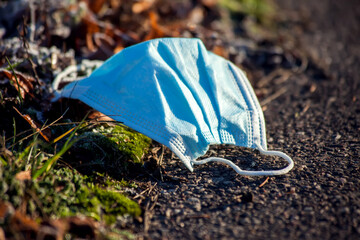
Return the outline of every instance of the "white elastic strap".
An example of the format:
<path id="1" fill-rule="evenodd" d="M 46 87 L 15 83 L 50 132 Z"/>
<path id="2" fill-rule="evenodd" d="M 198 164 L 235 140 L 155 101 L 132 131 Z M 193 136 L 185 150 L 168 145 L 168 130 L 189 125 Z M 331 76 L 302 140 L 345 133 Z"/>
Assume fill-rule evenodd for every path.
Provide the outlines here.
<path id="1" fill-rule="evenodd" d="M 52 84 L 52 89 L 51 89 L 54 96 L 51 101 L 53 102 L 58 100 L 61 96 L 59 88 L 60 83 L 66 78 L 67 82 L 71 82 L 78 81 L 90 75 L 94 69 L 100 67 L 103 63 L 103 61 L 95 60 L 89 61 L 91 60 L 83 60 L 80 64 L 76 65 L 71 65 L 66 68 L 56 76 Z M 80 76 L 80 77 L 77 75 L 80 71 L 85 73 L 85 76 Z M 70 76 L 70 75 L 75 75 L 71 77 Z"/>
<path id="2" fill-rule="evenodd" d="M 202 160 L 193 160 L 192 163 L 198 165 L 204 164 L 210 162 L 220 162 L 228 165 L 234 169 L 237 173 L 241 175 L 254 176 L 265 176 L 282 175 L 287 173 L 294 167 L 294 163 L 292 159 L 289 156 L 282 152 L 278 151 L 268 151 L 263 149 L 260 145 L 256 144 L 257 145 L 257 149 L 259 150 L 261 154 L 273 156 L 278 156 L 286 160 L 289 164 L 288 166 L 282 169 L 277 170 L 255 171 L 251 171 L 243 170 L 236 165 L 231 161 L 223 158 L 214 157 L 210 157 Z"/>

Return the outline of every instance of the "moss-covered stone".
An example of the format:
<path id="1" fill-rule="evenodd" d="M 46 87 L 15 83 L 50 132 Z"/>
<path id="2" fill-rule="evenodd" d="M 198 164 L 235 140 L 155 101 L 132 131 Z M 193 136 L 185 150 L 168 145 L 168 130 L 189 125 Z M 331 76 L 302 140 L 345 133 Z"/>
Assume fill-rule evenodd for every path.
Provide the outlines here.
<path id="1" fill-rule="evenodd" d="M 142 158 L 148 149 L 151 143 L 151 139 L 142 134 L 139 133 L 123 125 L 118 125 L 110 129 L 110 132 L 107 131 L 103 132 L 99 131 L 106 136 L 112 141 L 117 144 L 119 150 L 127 155 L 133 162 L 138 163 L 142 163 Z"/>
<path id="2" fill-rule="evenodd" d="M 142 159 L 151 144 L 151 139 L 123 125 L 119 125 L 111 126 L 107 124 L 100 124 L 102 125 L 97 125 L 91 129 L 79 134 L 80 139 L 69 152 L 69 156 L 63 157 L 72 161 L 72 165 L 82 172 L 89 174 L 95 172 L 106 172 L 113 176 L 119 177 L 125 175 L 130 171 L 128 166 L 141 165 L 143 163 Z"/>

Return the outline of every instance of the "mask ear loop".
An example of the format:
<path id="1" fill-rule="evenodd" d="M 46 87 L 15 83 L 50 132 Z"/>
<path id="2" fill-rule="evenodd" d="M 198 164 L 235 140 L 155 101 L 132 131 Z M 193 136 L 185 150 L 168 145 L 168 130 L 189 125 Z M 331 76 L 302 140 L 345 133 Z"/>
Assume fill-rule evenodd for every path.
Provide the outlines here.
<path id="1" fill-rule="evenodd" d="M 76 65 L 71 65 L 66 68 L 56 76 L 52 84 L 52 89 L 51 87 L 50 92 L 52 92 L 54 96 L 51 100 L 53 102 L 57 101 L 58 99 L 62 97 L 61 95 L 61 91 L 59 88 L 60 83 L 64 80 L 63 79 L 67 77 L 72 74 L 76 74 L 81 71 L 85 72 L 85 76 L 77 77 L 79 76 L 72 77 L 67 79 L 68 83 L 81 80 L 82 79 L 91 75 L 92 71 L 96 68 L 100 67 L 103 63 L 103 61 L 95 60 L 90 61 L 85 59 L 80 64 Z"/>
<path id="2" fill-rule="evenodd" d="M 282 175 L 287 173 L 294 167 L 294 163 L 292 159 L 286 154 L 282 152 L 278 151 L 272 151 L 264 150 L 260 145 L 256 144 L 257 147 L 261 154 L 265 155 L 274 156 L 278 156 L 286 160 L 289 164 L 287 167 L 277 170 L 256 171 L 252 171 L 244 170 L 240 168 L 231 161 L 227 159 L 215 157 L 211 157 L 201 160 L 193 160 L 192 163 L 197 165 L 201 165 L 210 162 L 220 162 L 228 165 L 234 169 L 237 173 L 241 175 L 252 176 L 267 176 Z"/>

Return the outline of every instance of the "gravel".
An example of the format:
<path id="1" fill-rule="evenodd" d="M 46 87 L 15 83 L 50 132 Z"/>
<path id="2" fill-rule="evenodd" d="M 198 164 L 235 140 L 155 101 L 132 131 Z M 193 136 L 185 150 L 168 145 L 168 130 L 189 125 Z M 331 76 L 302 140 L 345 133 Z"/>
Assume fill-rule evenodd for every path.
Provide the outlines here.
<path id="1" fill-rule="evenodd" d="M 239 176 L 229 167 L 216 163 L 198 166 L 193 173 L 189 172 L 177 158 L 166 148 L 163 165 L 163 181 L 152 177 L 145 186 L 155 186 L 143 203 L 145 211 L 150 217 L 133 226 L 133 230 L 139 239 L 340 239 L 360 239 L 360 180 L 359 176 L 360 128 L 360 105 L 359 72 L 359 51 L 352 42 L 343 35 L 346 31 L 337 31 L 342 25 L 331 19 L 343 16 L 344 12 L 348 13 L 346 19 L 359 19 L 359 8 L 350 1 L 340 5 L 335 1 L 328 0 L 323 2 L 306 1 L 300 6 L 294 1 L 278 1 L 280 5 L 290 13 L 307 17 L 308 20 L 288 22 L 288 31 L 301 39 L 298 48 L 305 52 L 318 51 L 312 53 L 311 62 L 319 61 L 319 65 L 309 64 L 305 71 L 292 75 L 285 81 L 278 83 L 273 79 L 264 84 L 269 94 L 259 97 L 260 102 L 283 87 L 287 90 L 283 94 L 269 102 L 264 109 L 267 131 L 269 149 L 281 150 L 292 156 L 295 162 L 295 168 L 287 175 L 275 177 L 253 177 Z M 226 156 L 244 169 L 263 169 L 283 166 L 284 163 L 269 157 L 263 157 L 255 150 L 223 145 L 211 146 L 207 156 Z M 341 49 L 330 47 L 348 40 L 350 45 Z M 351 33 L 359 37 L 359 20 L 356 26 L 348 26 L 358 30 Z M 296 29 L 301 23 L 306 31 L 298 33 Z M 321 65 L 324 59 L 331 59 L 326 61 L 325 65 Z M 346 56 L 340 59 L 335 56 Z M 309 24 L 311 29 L 306 29 Z"/>

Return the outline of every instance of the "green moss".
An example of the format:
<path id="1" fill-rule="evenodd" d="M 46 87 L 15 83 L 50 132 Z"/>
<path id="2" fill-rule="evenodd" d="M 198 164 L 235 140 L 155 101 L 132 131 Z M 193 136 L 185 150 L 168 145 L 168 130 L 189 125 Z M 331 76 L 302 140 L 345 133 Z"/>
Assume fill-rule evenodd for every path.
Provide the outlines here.
<path id="1" fill-rule="evenodd" d="M 141 211 L 138 204 L 110 187 L 105 189 L 98 184 L 94 184 L 88 178 L 83 176 L 76 171 L 66 168 L 54 169 L 52 173 L 39 180 L 31 181 L 33 180 L 19 181 L 14 178 L 15 172 L 8 171 L 7 167 L 2 166 L 0 172 L 0 199 L 11 202 L 16 209 L 26 203 L 28 213 L 31 217 L 35 218 L 43 216 L 44 214 L 55 218 L 82 214 L 93 218 L 99 221 L 103 221 L 109 224 L 115 223 L 118 216 L 127 215 L 136 217 L 140 215 Z"/>
<path id="2" fill-rule="evenodd" d="M 113 127 L 106 127 L 102 125 L 98 128 L 93 130 L 94 133 L 98 132 L 107 137 L 111 141 L 116 144 L 118 149 L 122 152 L 132 161 L 136 163 L 142 163 L 142 158 L 146 151 L 150 147 L 151 139 L 142 134 L 139 133 L 123 125 L 117 125 Z"/>
<path id="3" fill-rule="evenodd" d="M 269 24 L 275 15 L 275 6 L 273 2 L 269 0 L 220 0 L 219 3 L 222 6 L 230 10 L 230 12 L 234 15 L 241 14 L 246 15 L 250 15 L 254 17 L 260 22 L 265 25 Z"/>
<path id="4" fill-rule="evenodd" d="M 138 187 L 136 183 L 122 179 L 120 180 L 116 180 L 112 178 L 104 173 L 95 172 L 97 173 L 90 175 L 92 176 L 87 176 L 88 181 L 93 182 L 97 182 L 99 186 L 103 187 L 104 188 L 112 188 L 116 190 L 121 190 L 124 188 L 136 188 Z"/>
<path id="5" fill-rule="evenodd" d="M 76 132 L 78 140 L 66 154 L 62 155 L 62 160 L 69 162 L 76 169 L 70 169 L 66 167 L 59 168 L 57 164 L 52 169 L 32 179 L 19 180 L 15 178 L 16 174 L 29 169 L 32 174 L 54 156 L 54 152 L 58 153 L 69 137 L 65 137 L 55 144 L 42 143 L 35 135 L 33 140 L 22 146 L 16 146 L 12 152 L 8 151 L 0 152 L 0 199 L 10 202 L 16 208 L 26 209 L 26 214 L 40 222 L 45 217 L 57 218 L 62 217 L 80 215 L 88 216 L 111 225 L 121 220 L 124 216 L 137 217 L 142 213 L 138 204 L 119 192 L 125 187 L 135 187 L 137 185 L 123 180 L 119 181 L 110 177 L 132 171 L 130 167 L 142 165 L 142 159 L 150 145 L 151 140 L 143 135 L 123 126 L 98 125 L 89 130 L 89 125 L 85 125 L 82 129 Z M 72 125 L 65 125 L 65 127 L 58 126 L 56 135 L 60 135 Z M 87 176 L 75 170 L 80 168 L 89 170 L 92 174 Z M 112 231 L 113 237 L 122 235 Z"/>
<path id="6" fill-rule="evenodd" d="M 105 172 L 117 178 L 125 175 L 130 172 L 130 167 L 137 165 L 141 166 L 143 163 L 142 159 L 151 144 L 151 139 L 123 125 L 110 126 L 106 123 L 101 125 L 97 125 L 90 130 L 80 133 L 79 137 L 81 138 L 74 146 L 67 156 L 63 158 L 70 160 L 73 164 L 72 165 L 80 171 L 86 174 L 90 174 L 96 172 Z"/>
<path id="7" fill-rule="evenodd" d="M 95 188 L 94 191 L 96 196 L 102 204 L 103 216 L 105 221 L 109 224 L 114 223 L 116 219 L 116 216 L 119 216 L 127 214 L 133 216 L 140 216 L 141 210 L 137 203 L 128 199 L 123 195 L 119 193 L 114 191 L 110 191 L 99 188 Z"/>

